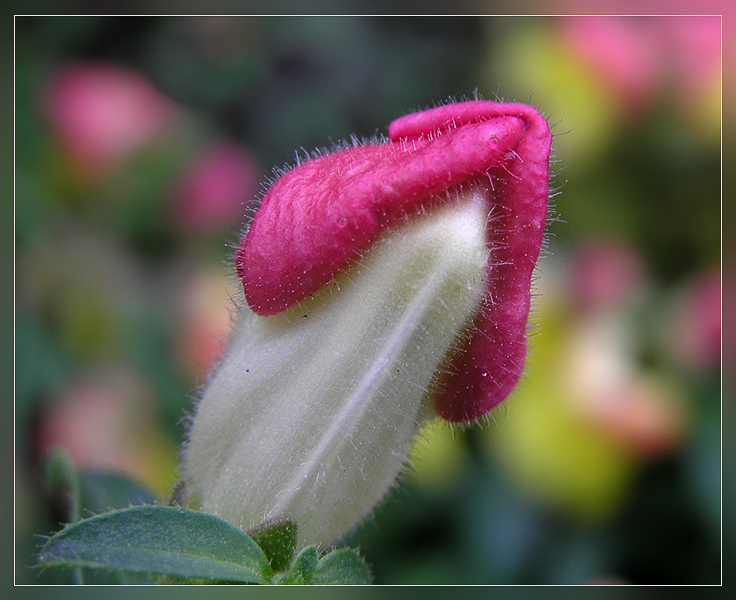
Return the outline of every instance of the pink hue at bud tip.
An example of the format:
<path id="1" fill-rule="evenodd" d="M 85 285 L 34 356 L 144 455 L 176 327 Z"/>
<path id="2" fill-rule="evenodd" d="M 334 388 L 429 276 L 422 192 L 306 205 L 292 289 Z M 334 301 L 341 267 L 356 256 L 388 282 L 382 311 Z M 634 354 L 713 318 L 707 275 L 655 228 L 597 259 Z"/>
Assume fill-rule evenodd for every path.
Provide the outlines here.
<path id="1" fill-rule="evenodd" d="M 462 422 L 479 418 L 504 399 L 518 382 L 526 355 L 526 330 L 530 305 L 531 276 L 540 250 L 546 217 L 551 135 L 547 122 L 539 112 L 527 105 L 468 100 L 401 117 L 389 126 L 389 141 L 352 147 L 307 161 L 285 174 L 268 191 L 235 255 L 236 269 L 243 282 L 246 300 L 253 311 L 264 316 L 275 314 L 310 296 L 363 254 L 384 233 L 414 215 L 455 197 L 445 192 L 471 187 L 483 191 L 488 203 L 488 237 L 491 248 L 486 295 L 473 323 L 440 380 L 434 408 L 447 421 Z"/>

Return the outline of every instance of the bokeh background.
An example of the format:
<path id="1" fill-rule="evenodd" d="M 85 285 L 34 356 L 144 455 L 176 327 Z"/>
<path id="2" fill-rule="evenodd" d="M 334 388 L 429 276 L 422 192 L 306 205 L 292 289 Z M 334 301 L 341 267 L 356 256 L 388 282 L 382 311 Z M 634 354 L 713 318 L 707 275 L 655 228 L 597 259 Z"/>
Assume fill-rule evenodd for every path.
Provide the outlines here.
<path id="1" fill-rule="evenodd" d="M 276 168 L 295 163 L 295 155 L 355 135 L 370 137 L 403 114 L 452 98 L 481 96 L 536 105 L 553 124 L 555 160 L 547 247 L 539 265 L 529 365 L 520 388 L 484 424 L 462 431 L 431 423 L 414 450 L 411 468 L 381 508 L 345 542 L 360 548 L 381 584 L 714 584 L 721 578 L 721 20 L 714 17 L 17 17 L 16 22 L 16 118 L 15 283 L 16 319 L 15 470 L 16 583 L 65 583 L 69 574 L 30 568 L 41 536 L 57 530 L 69 507 L 45 475 L 49 455 L 62 448 L 79 470 L 85 508 L 94 512 L 135 502 L 165 501 L 175 483 L 184 417 L 228 333 L 231 295 L 238 293 L 228 261 L 248 208 Z"/>

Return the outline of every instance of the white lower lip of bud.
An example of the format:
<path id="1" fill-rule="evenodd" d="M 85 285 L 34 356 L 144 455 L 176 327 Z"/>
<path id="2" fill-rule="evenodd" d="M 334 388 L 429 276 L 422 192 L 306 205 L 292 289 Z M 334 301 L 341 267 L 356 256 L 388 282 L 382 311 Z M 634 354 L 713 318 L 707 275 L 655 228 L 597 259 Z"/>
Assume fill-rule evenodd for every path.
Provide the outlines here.
<path id="1" fill-rule="evenodd" d="M 369 514 L 394 483 L 405 462 L 409 446 L 423 413 L 423 401 L 444 358 L 471 320 L 483 297 L 488 253 L 486 237 L 487 208 L 483 197 L 469 192 L 428 215 L 417 216 L 383 238 L 353 267 L 311 299 L 276 315 L 263 318 L 243 307 L 226 355 L 206 387 L 191 428 L 185 457 L 184 476 L 202 508 L 246 529 L 272 517 L 287 517 L 298 523 L 300 548 L 313 543 L 323 547 L 335 542 Z"/>

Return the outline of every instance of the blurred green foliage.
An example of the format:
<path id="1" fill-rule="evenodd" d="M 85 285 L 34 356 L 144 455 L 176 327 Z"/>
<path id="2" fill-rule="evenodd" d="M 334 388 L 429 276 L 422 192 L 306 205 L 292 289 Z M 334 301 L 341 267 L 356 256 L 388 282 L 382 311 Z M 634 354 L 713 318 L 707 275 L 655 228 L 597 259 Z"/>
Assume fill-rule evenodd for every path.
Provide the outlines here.
<path id="1" fill-rule="evenodd" d="M 434 426 L 417 449 L 414 465 L 377 513 L 346 541 L 362 550 L 379 583 L 518 584 L 604 582 L 700 584 L 720 581 L 720 353 L 720 302 L 697 303 L 702 278 L 720 279 L 720 64 L 711 50 L 721 29 L 708 20 L 470 17 L 20 17 L 16 19 L 16 582 L 55 582 L 31 567 L 40 534 L 49 535 L 64 519 L 43 483 L 45 456 L 58 444 L 67 448 L 89 490 L 113 489 L 108 508 L 128 506 L 129 476 L 153 490 L 150 497 L 165 498 L 176 479 L 177 452 L 185 434 L 185 414 L 228 329 L 228 294 L 236 293 L 225 264 L 261 182 L 302 153 L 356 135 L 370 138 L 406 112 L 475 94 L 536 104 L 554 124 L 556 161 L 547 255 L 542 258 L 530 368 L 517 393 L 483 426 L 460 431 Z M 101 167 L 88 152 L 82 160 L 53 117 L 53 81 L 69 66 L 115 65 L 149 83 L 164 100 L 169 128 L 146 135 Z M 200 228 L 181 224 L 177 195 L 203 149 L 225 142 L 241 148 L 256 176 L 243 182 L 238 217 Z M 583 301 L 575 278 L 588 247 L 611 240 L 633 257 L 635 274 L 602 302 Z M 615 283 L 604 262 L 592 269 Z M 151 103 L 130 114 L 118 118 L 142 118 Z M 90 499 L 81 511 L 101 510 Z"/>

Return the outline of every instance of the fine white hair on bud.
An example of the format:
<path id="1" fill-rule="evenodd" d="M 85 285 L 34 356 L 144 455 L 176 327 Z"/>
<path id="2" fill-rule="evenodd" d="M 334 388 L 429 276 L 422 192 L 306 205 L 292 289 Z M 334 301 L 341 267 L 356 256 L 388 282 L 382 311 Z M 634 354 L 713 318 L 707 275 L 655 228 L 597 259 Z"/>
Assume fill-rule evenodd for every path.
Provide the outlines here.
<path id="1" fill-rule="evenodd" d="M 314 543 L 323 548 L 337 541 L 369 514 L 393 485 L 405 462 L 409 446 L 425 411 L 423 407 L 436 373 L 482 304 L 489 254 L 486 232 L 487 202 L 481 192 L 466 191 L 428 214 L 415 216 L 383 237 L 360 260 L 310 298 L 274 316 L 258 316 L 246 306 L 241 309 L 227 353 L 205 389 L 194 416 L 185 453 L 184 477 L 202 508 L 247 529 L 269 518 L 282 517 L 297 522 L 300 548 Z"/>

